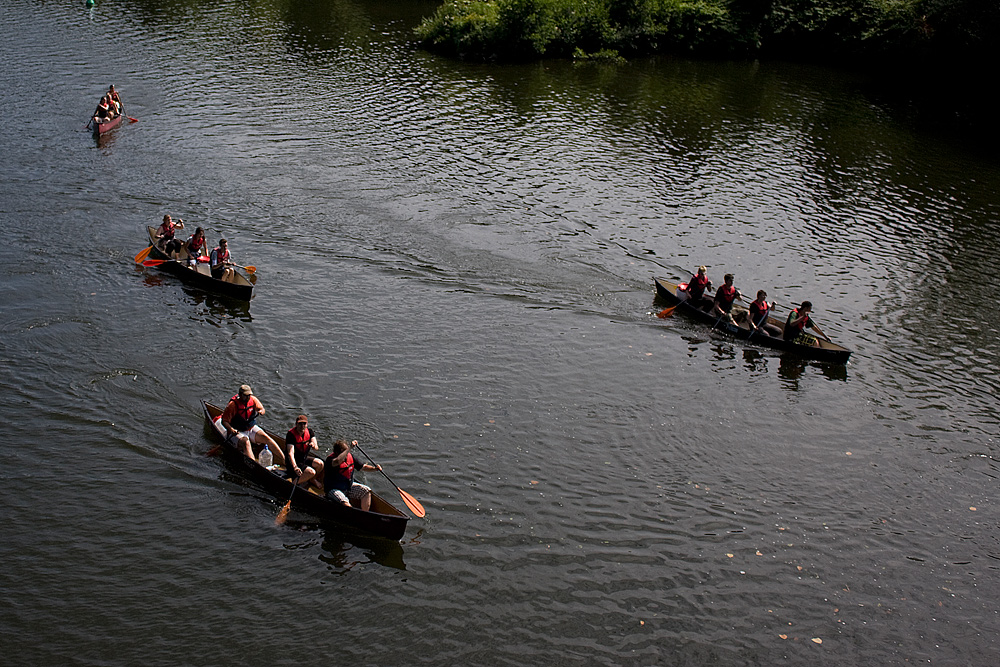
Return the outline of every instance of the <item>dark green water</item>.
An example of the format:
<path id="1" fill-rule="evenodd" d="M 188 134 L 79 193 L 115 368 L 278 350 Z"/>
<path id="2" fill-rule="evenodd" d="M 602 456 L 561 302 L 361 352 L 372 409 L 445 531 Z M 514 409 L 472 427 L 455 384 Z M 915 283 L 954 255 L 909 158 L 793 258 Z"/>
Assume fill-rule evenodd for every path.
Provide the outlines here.
<path id="1" fill-rule="evenodd" d="M 63 3 L 2 0 L 0 96 L 9 122 L 0 137 L 0 416 L 3 420 L 0 663 L 21 665 L 466 664 L 995 664 L 997 649 L 998 308 L 993 286 L 1000 192 L 998 165 L 869 97 L 870 81 L 835 71 L 787 65 L 650 60 L 618 66 L 557 62 L 501 67 L 450 62 L 412 48 L 409 30 L 434 4 L 353 2 Z M 428 509 L 399 544 L 352 536 L 294 513 L 287 527 L 274 527 L 278 504 L 207 456 L 199 401 L 223 402 L 247 381 L 268 408 L 263 425 L 280 432 L 306 411 L 324 443 L 352 436 Z M 809 297 L 825 333 L 856 351 L 847 368 L 809 363 L 710 335 L 690 321 L 656 319 L 651 279 L 705 263 L 717 282 L 728 270 L 745 294 L 763 288 L 785 305 Z M 257 295 L 249 308 L 208 296 L 131 261 L 143 245 L 142 227 L 167 212 L 229 239 L 238 262 L 258 266 Z M 137 121 L 96 142 L 83 127 L 101 91 L 114 82 Z M 366 481 L 395 500 L 384 478 Z"/>

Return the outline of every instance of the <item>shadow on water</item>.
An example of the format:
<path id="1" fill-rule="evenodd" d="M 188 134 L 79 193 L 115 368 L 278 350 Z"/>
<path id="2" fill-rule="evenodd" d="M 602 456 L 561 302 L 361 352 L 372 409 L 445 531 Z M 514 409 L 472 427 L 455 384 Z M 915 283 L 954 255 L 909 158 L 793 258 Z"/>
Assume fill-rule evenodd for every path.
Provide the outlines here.
<path id="1" fill-rule="evenodd" d="M 218 320 L 230 318 L 249 323 L 253 320 L 250 311 L 250 302 L 210 293 L 182 284 L 182 290 L 192 300 L 193 304 L 199 306 L 203 305 L 214 319 Z"/>
<path id="2" fill-rule="evenodd" d="M 94 141 L 97 148 L 107 155 L 114 144 L 117 133 L 120 127 L 99 135 L 94 135 Z"/>
<path id="3" fill-rule="evenodd" d="M 333 527 L 325 527 L 322 548 L 325 553 L 319 559 L 343 572 L 365 562 L 357 559 L 354 549 L 360 549 L 368 560 L 383 566 L 405 571 L 406 567 L 403 557 L 404 553 L 403 547 L 398 541 L 342 532 Z"/>

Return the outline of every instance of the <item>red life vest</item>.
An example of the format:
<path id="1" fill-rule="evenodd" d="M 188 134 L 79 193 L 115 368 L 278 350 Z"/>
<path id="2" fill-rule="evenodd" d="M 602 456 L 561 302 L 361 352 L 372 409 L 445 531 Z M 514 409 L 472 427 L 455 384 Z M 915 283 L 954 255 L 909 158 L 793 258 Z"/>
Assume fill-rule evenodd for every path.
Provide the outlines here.
<path id="1" fill-rule="evenodd" d="M 206 246 L 206 241 L 205 237 L 197 238 L 196 236 L 192 236 L 188 243 L 188 249 L 191 254 L 196 255 L 200 255 L 200 251 Z"/>
<path id="2" fill-rule="evenodd" d="M 230 259 L 230 253 L 227 247 L 225 253 L 221 253 L 221 247 L 217 247 L 212 251 L 212 255 L 215 261 L 212 262 L 213 266 L 222 264 Z"/>
<path id="3" fill-rule="evenodd" d="M 766 300 L 762 303 L 756 300 L 750 304 L 748 310 L 755 326 L 759 326 L 767 321 L 766 318 L 769 313 L 770 309 Z"/>
<path id="4" fill-rule="evenodd" d="M 789 315 L 785 325 L 786 331 L 790 329 L 794 330 L 796 334 L 802 333 L 806 327 L 811 325 L 811 319 L 807 316 L 799 323 L 796 326 L 792 321 L 800 317 L 798 308 L 795 308 Z"/>
<path id="5" fill-rule="evenodd" d="M 706 289 L 708 288 L 709 280 L 707 276 L 695 275 L 688 283 L 687 289 L 690 299 L 697 299 L 701 297 Z"/>
<path id="6" fill-rule="evenodd" d="M 231 402 L 235 402 L 236 408 L 236 413 L 230 423 L 238 431 L 247 431 L 255 425 L 255 419 L 257 412 L 256 407 L 252 399 L 248 399 L 246 403 L 241 403 L 238 394 L 231 398 Z"/>
<path id="7" fill-rule="evenodd" d="M 737 291 L 734 286 L 724 285 L 718 289 L 716 297 L 720 302 L 719 304 L 722 309 L 728 312 L 736 298 Z"/>
<path id="8" fill-rule="evenodd" d="M 175 224 L 172 220 L 168 223 L 162 223 L 159 228 L 159 231 L 162 239 L 167 240 L 173 240 L 175 233 Z"/>
<path id="9" fill-rule="evenodd" d="M 300 440 L 300 437 L 296 428 L 289 429 L 286 437 L 292 441 L 297 455 L 307 455 L 311 450 L 308 446 L 308 444 L 312 438 L 311 430 L 306 426 Z"/>
<path id="10" fill-rule="evenodd" d="M 346 460 L 339 464 L 339 469 L 338 471 L 342 477 L 348 481 L 352 481 L 355 465 L 353 457 L 351 453 L 347 453 Z"/>

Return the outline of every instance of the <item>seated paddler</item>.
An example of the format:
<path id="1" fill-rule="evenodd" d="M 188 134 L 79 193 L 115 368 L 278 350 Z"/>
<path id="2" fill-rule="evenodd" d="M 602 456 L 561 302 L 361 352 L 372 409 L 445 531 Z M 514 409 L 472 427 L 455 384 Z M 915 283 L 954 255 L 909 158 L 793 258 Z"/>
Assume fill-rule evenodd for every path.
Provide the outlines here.
<path id="1" fill-rule="evenodd" d="M 381 466 L 362 463 L 358 464 L 351 453 L 352 448 L 359 443 L 355 440 L 349 443 L 344 440 L 337 440 L 334 445 L 334 451 L 325 459 L 324 485 L 326 492 L 326 497 L 348 506 L 354 506 L 366 511 L 370 511 L 371 499 L 371 488 L 354 481 L 354 474 L 356 469 L 372 471 L 381 470 Z"/>
<path id="2" fill-rule="evenodd" d="M 226 431 L 228 440 L 235 443 L 245 455 L 252 459 L 256 460 L 252 444 L 267 444 L 273 453 L 279 448 L 274 440 L 256 423 L 256 418 L 264 414 L 265 410 L 262 404 L 254 395 L 250 386 L 245 384 L 239 388 L 238 394 L 231 398 L 221 416 L 221 422 Z M 275 453 L 274 457 L 280 461 L 280 453 Z"/>

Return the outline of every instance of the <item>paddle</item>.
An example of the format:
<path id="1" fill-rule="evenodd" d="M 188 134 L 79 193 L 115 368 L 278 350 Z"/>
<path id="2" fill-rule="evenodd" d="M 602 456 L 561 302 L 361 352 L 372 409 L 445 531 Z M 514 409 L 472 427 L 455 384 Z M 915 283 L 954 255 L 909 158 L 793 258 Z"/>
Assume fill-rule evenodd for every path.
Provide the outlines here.
<path id="1" fill-rule="evenodd" d="M 248 266 L 244 266 L 238 265 L 233 264 L 233 266 L 243 269 L 249 273 L 256 273 L 257 269 L 257 267 L 252 265 Z"/>
<path id="2" fill-rule="evenodd" d="M 761 327 L 766 321 L 768 316 L 768 312 L 772 309 L 770 308 L 763 313 L 758 321 L 756 322 L 747 339 L 748 343 L 752 339 L 754 335 Z M 753 321 L 750 318 L 750 310 L 747 311 L 748 320 Z"/>
<path id="3" fill-rule="evenodd" d="M 666 308 L 663 310 L 657 313 L 657 317 L 663 319 L 669 317 L 678 306 L 674 305 L 676 306 Z"/>
<path id="4" fill-rule="evenodd" d="M 409 509 L 418 517 L 424 517 L 426 513 L 422 505 L 414 497 L 397 486 L 380 467 L 379 470 L 386 478 L 398 491 L 402 499 Z M 378 464 L 368 456 L 366 452 L 359 445 L 355 445 L 374 466 L 378 467 Z"/>
<path id="5" fill-rule="evenodd" d="M 152 244 L 141 251 L 136 255 L 134 259 L 137 264 L 142 264 L 147 257 L 150 253 L 153 247 Z"/>
<path id="6" fill-rule="evenodd" d="M 820 334 L 821 337 L 828 342 L 832 343 L 829 337 L 812 321 L 812 327 L 816 332 Z"/>
<path id="7" fill-rule="evenodd" d="M 288 500 L 279 512 L 275 520 L 275 525 L 279 526 L 284 524 L 286 520 L 291 507 L 291 501 L 295 491 L 298 486 L 298 479 L 297 477 L 294 483 L 293 481 L 293 488 Z"/>
<path id="8" fill-rule="evenodd" d="M 657 313 L 657 317 L 663 319 L 671 316 L 673 312 L 683 301 L 681 301 L 674 306 L 666 308 L 661 311 Z M 681 286 L 679 283 L 675 291 L 675 297 L 677 292 L 681 291 Z M 693 272 L 691 275 L 694 276 Z"/>

